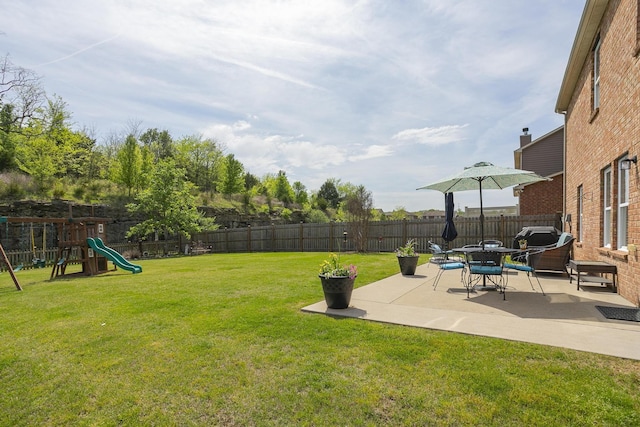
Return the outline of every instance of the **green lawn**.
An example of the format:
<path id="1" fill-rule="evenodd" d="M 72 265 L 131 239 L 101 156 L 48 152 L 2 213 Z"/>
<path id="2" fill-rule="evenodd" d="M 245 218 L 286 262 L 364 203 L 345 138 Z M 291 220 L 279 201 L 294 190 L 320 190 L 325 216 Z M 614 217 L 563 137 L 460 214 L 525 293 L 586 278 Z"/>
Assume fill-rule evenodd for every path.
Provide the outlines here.
<path id="1" fill-rule="evenodd" d="M 17 272 L 24 290 L 18 293 L 6 272 L 0 278 L 0 425 L 274 425 L 393 425 L 598 425 L 625 426 L 640 425 L 640 362 L 543 346 L 305 313 L 300 308 L 323 299 L 317 270 L 326 253 L 271 253 L 267 254 L 221 254 L 142 261 L 143 273 L 136 275 L 120 271 L 94 277 L 48 281 L 50 269 Z M 358 287 L 398 272 L 393 254 L 357 255 L 343 255 L 343 261 L 359 265 Z"/>

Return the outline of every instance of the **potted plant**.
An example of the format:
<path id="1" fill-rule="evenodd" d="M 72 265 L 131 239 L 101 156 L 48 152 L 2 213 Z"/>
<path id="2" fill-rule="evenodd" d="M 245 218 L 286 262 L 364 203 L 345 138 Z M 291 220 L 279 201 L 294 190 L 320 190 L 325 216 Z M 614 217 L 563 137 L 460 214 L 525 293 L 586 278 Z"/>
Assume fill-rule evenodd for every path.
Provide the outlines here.
<path id="1" fill-rule="evenodd" d="M 354 264 L 348 265 L 341 265 L 339 255 L 331 253 L 328 260 L 323 261 L 320 267 L 319 275 L 322 285 L 325 298 L 328 308 L 340 309 L 347 308 L 349 305 L 355 279 L 357 276 L 357 268 Z"/>
<path id="2" fill-rule="evenodd" d="M 518 239 L 519 246 L 521 250 L 523 250 L 527 249 L 527 245 L 528 243 L 526 239 L 520 239 L 519 241 Z"/>
<path id="3" fill-rule="evenodd" d="M 409 239 L 404 246 L 402 246 L 396 249 L 396 253 L 402 275 L 414 275 L 418 264 L 419 254 L 415 250 L 415 239 Z"/>

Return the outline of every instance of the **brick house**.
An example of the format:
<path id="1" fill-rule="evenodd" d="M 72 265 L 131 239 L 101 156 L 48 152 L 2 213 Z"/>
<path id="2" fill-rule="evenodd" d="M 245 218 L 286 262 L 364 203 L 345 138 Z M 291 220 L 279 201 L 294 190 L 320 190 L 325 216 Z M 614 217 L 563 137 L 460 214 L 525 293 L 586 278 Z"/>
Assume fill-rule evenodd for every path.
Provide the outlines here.
<path id="1" fill-rule="evenodd" d="M 563 185 L 564 181 L 564 125 L 532 141 L 532 136 L 528 132 L 528 128 L 523 129 L 524 134 L 520 136 L 520 147 L 514 151 L 514 160 L 515 168 L 532 171 L 542 176 L 553 179 L 549 181 L 544 181 L 514 188 L 514 196 L 519 197 L 519 213 L 523 215 L 562 214 L 564 203 Z"/>
<path id="2" fill-rule="evenodd" d="M 637 159 L 640 147 L 640 0 L 587 0 L 570 55 L 556 104 L 556 112 L 565 115 L 565 213 L 571 215 L 573 232 L 576 237 L 573 258 L 604 261 L 617 265 L 619 277 L 619 293 L 631 302 L 640 305 L 640 264 L 636 245 L 640 244 L 640 171 Z"/>

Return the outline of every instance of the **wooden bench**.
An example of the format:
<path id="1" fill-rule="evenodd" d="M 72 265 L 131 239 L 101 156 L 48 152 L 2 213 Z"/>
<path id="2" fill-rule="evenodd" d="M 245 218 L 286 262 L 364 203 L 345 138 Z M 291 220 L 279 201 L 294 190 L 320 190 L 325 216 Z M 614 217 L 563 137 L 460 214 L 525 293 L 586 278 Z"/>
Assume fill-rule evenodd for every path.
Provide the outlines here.
<path id="1" fill-rule="evenodd" d="M 617 266 L 601 261 L 575 260 L 570 260 L 568 266 L 570 270 L 569 278 L 571 284 L 574 277 L 573 271 L 576 270 L 575 277 L 577 280 L 577 290 L 579 290 L 581 282 L 590 283 L 599 283 L 602 285 L 612 285 L 613 292 L 617 292 L 616 282 L 617 274 Z M 604 277 L 603 274 L 611 274 L 611 278 Z"/>

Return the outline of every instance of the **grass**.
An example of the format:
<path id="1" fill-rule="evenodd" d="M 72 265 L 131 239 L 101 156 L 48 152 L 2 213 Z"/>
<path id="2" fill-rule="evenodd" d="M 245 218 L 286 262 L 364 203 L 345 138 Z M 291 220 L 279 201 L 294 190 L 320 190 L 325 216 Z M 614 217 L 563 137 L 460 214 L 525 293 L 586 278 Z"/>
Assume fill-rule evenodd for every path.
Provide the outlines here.
<path id="1" fill-rule="evenodd" d="M 340 425 L 640 425 L 640 362 L 538 345 L 305 313 L 299 309 L 323 298 L 316 272 L 326 253 L 270 253 L 266 254 L 221 254 L 142 261 L 143 274 L 134 275 L 121 271 L 94 277 L 48 281 L 50 270 L 21 271 L 17 274 L 25 291 L 17 292 L 7 273 L 0 275 L 0 425 L 223 425 L 227 426 Z M 343 255 L 343 261 L 359 265 L 358 287 L 398 272 L 396 257 L 389 254 L 361 255 Z"/>

